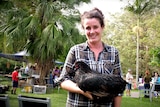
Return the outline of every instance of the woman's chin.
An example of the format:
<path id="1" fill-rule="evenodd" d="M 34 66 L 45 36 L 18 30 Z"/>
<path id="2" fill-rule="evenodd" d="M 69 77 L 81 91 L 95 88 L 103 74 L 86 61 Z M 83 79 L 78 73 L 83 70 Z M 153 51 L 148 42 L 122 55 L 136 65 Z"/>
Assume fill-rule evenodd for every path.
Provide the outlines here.
<path id="1" fill-rule="evenodd" d="M 90 38 L 89 43 L 96 43 L 99 42 L 95 39 L 91 39 Z"/>

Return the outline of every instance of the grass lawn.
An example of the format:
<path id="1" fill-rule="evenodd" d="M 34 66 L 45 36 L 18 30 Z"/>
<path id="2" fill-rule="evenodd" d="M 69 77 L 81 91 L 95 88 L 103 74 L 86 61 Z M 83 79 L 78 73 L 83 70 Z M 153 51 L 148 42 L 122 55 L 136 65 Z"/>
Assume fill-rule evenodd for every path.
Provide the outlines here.
<path id="1" fill-rule="evenodd" d="M 143 99 L 138 98 L 134 98 L 123 96 L 122 102 L 122 106 L 120 107 L 159 107 L 160 105 L 160 98 L 155 99 L 154 97 L 153 102 L 150 102 L 149 98 L 141 98 Z"/>
<path id="2" fill-rule="evenodd" d="M 51 99 L 51 103 L 52 107 L 65 107 L 66 100 L 67 94 L 67 92 L 61 89 L 60 89 L 59 93 L 57 88 L 53 89 L 47 89 L 47 93 L 45 94 L 41 94 L 27 93 L 21 92 L 21 90 L 22 89 L 18 88 L 17 93 L 17 95 L 10 94 L 10 92 L 7 92 L 8 96 L 9 94 L 10 107 L 18 107 L 18 99 L 17 101 L 18 94 L 29 96 L 36 97 L 45 97 L 45 98 L 47 97 Z"/>
<path id="3" fill-rule="evenodd" d="M 67 96 L 67 91 L 61 89 L 60 88 L 59 93 L 57 88 L 53 89 L 54 88 L 49 88 L 47 89 L 47 93 L 45 94 L 39 94 L 29 93 L 21 92 L 22 88 L 18 88 L 17 93 L 17 95 L 14 95 L 10 94 L 10 91 L 7 91 L 6 94 L 8 94 L 10 103 L 10 107 L 18 107 L 18 99 L 17 101 L 18 94 L 37 97 L 49 97 L 51 100 L 51 106 L 54 107 L 65 107 L 66 100 Z M 141 98 L 143 99 L 138 98 L 135 98 L 129 97 L 124 95 L 122 100 L 122 104 L 121 107 L 159 107 L 160 105 L 160 97 L 156 99 L 155 97 L 153 100 L 153 102 L 149 102 L 151 101 L 147 98 Z M 11 81 L 4 81 L 2 82 L 1 80 L 1 84 L 9 84 L 10 86 Z M 132 91 L 136 91 L 138 90 L 134 90 Z"/>

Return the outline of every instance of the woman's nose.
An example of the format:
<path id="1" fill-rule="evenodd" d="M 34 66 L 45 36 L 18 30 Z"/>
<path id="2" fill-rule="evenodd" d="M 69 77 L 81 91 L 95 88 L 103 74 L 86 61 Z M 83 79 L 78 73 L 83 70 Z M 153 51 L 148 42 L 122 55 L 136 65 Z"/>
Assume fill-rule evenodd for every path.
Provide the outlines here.
<path id="1" fill-rule="evenodd" d="M 94 33 L 96 31 L 92 28 L 90 31 L 90 33 Z"/>

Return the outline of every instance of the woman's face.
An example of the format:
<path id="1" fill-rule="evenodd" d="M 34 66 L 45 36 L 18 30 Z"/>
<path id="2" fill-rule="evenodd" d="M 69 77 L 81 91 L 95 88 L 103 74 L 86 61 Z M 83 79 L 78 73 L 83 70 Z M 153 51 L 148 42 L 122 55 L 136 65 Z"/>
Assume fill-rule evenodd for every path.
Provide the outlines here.
<path id="1" fill-rule="evenodd" d="M 95 18 L 87 19 L 88 18 L 84 19 L 84 21 L 83 25 L 86 37 L 89 43 L 95 43 L 101 41 L 101 37 L 102 33 L 104 27 L 101 27 L 99 20 Z"/>

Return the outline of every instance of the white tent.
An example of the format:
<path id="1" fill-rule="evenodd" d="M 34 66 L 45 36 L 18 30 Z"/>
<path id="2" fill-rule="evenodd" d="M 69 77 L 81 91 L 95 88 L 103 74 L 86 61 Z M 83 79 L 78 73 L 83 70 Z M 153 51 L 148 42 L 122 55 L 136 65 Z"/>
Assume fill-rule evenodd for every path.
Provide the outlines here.
<path id="1" fill-rule="evenodd" d="M 0 57 L 7 58 L 8 59 L 15 60 L 16 61 L 27 62 L 27 58 L 25 57 L 30 56 L 29 53 L 28 54 L 26 50 L 23 51 L 21 51 L 14 54 L 8 54 L 0 53 Z M 63 65 L 64 63 L 59 61 L 55 61 L 56 64 Z M 54 61 L 54 60 L 53 59 L 53 61 Z"/>
<path id="2" fill-rule="evenodd" d="M 20 51 L 20 52 L 14 54 L 14 55 L 21 56 L 29 56 L 29 55 L 25 49 L 24 51 Z"/>

